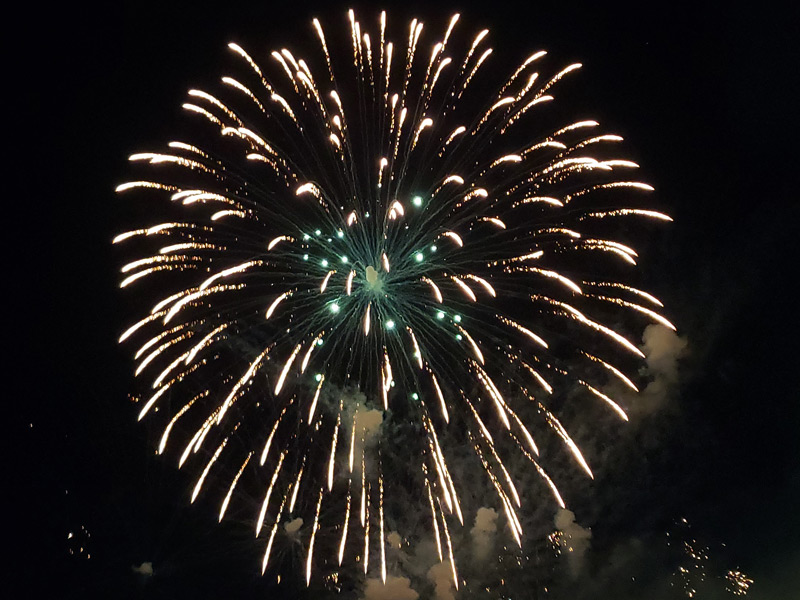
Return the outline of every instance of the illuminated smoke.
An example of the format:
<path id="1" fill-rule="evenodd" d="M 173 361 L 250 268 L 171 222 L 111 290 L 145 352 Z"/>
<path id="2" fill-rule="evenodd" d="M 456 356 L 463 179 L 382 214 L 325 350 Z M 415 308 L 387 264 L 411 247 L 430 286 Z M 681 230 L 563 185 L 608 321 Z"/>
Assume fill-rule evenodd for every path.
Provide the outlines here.
<path id="1" fill-rule="evenodd" d="M 473 558 L 478 562 L 483 562 L 487 560 L 492 552 L 494 545 L 495 536 L 497 529 L 497 523 L 498 514 L 494 509 L 482 507 L 477 511 L 473 526 L 470 532 L 473 544 L 472 548 L 473 554 Z"/>
<path id="2" fill-rule="evenodd" d="M 556 527 L 562 534 L 559 538 L 559 544 L 566 555 L 571 575 L 574 578 L 578 577 L 583 568 L 585 555 L 590 546 L 591 530 L 582 527 L 575 522 L 575 515 L 572 511 L 565 509 L 559 509 L 554 518 L 554 523 Z"/>

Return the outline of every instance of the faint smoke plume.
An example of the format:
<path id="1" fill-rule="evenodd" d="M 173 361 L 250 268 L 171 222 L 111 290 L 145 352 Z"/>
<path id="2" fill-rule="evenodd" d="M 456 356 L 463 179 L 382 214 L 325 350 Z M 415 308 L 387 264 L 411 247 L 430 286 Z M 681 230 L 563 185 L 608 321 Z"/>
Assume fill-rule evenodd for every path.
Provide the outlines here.
<path id="1" fill-rule="evenodd" d="M 573 578 L 577 577 L 580 573 L 583 567 L 585 555 L 590 546 L 591 530 L 587 528 L 584 528 L 575 522 L 575 515 L 572 511 L 565 509 L 559 509 L 556 514 L 554 519 L 554 523 L 557 529 L 561 531 L 563 535 L 560 541 L 563 551 L 566 555 L 570 571 Z"/>
<path id="2" fill-rule="evenodd" d="M 356 411 L 356 431 L 363 430 L 365 443 L 369 445 L 370 441 L 378 432 L 383 420 L 383 412 L 376 409 L 367 410 L 362 407 L 358 407 Z"/>
<path id="3" fill-rule="evenodd" d="M 485 562 L 490 555 L 493 549 L 495 536 L 497 529 L 496 522 L 498 515 L 494 509 L 482 507 L 478 511 L 475 518 L 474 525 L 470 532 L 473 543 L 473 557 L 476 562 Z"/>
<path id="4" fill-rule="evenodd" d="M 391 548 L 396 550 L 400 550 L 402 545 L 402 539 L 399 533 L 395 531 L 391 531 L 386 537 L 386 540 Z"/>
<path id="5" fill-rule="evenodd" d="M 679 360 L 686 354 L 688 342 L 672 330 L 657 324 L 651 324 L 644 329 L 642 349 L 646 357 L 646 367 L 643 373 L 650 377 L 650 381 L 638 396 L 638 400 L 635 404 L 640 411 L 649 412 L 658 410 L 667 398 L 672 387 L 678 382 L 679 368 Z"/>
<path id="6" fill-rule="evenodd" d="M 434 596 L 434 600 L 455 600 L 455 593 L 453 588 L 452 573 L 451 567 L 449 561 L 437 563 L 428 570 L 428 579 L 435 585 Z"/>
<path id="7" fill-rule="evenodd" d="M 148 577 L 153 575 L 153 567 L 151 562 L 144 562 L 138 566 L 132 566 L 131 569 L 134 572 L 140 575 Z"/>
<path id="8" fill-rule="evenodd" d="M 388 575 L 385 584 L 378 578 L 371 578 L 366 580 L 363 600 L 418 600 L 419 594 L 410 587 L 410 579 L 403 577 L 399 577 Z"/>
<path id="9" fill-rule="evenodd" d="M 294 536 L 299 530 L 303 524 L 303 519 L 299 517 L 291 521 L 286 522 L 284 525 L 284 529 L 288 536 Z"/>

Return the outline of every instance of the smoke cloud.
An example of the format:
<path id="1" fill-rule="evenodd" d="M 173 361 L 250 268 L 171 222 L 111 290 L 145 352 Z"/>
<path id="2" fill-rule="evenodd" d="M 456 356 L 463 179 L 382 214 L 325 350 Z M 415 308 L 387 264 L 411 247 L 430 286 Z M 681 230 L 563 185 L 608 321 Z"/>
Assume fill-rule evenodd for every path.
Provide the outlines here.
<path id="1" fill-rule="evenodd" d="M 296 519 L 289 521 L 284 524 L 284 529 L 288 536 L 294 536 L 303 525 L 303 519 L 298 517 Z"/>
<path id="2" fill-rule="evenodd" d="M 498 513 L 494 509 L 482 507 L 478 510 L 475 518 L 474 525 L 470 532 L 473 543 L 473 557 L 476 562 L 485 562 L 489 557 L 494 546 L 494 541 L 497 528 L 496 522 L 498 517 Z"/>
<path id="3" fill-rule="evenodd" d="M 400 550 L 402 545 L 402 539 L 399 533 L 395 531 L 391 531 L 386 537 L 386 540 L 389 546 L 390 547 L 396 550 Z"/>
<path id="4" fill-rule="evenodd" d="M 559 509 L 555 515 L 554 519 L 554 523 L 557 529 L 563 533 L 560 543 L 566 555 L 571 575 L 574 579 L 579 575 L 583 568 L 586 552 L 588 551 L 592 534 L 590 529 L 582 527 L 575 522 L 575 515 L 572 511 L 565 509 Z"/>
<path id="5" fill-rule="evenodd" d="M 371 578 L 366 580 L 363 600 L 418 600 L 419 594 L 410 587 L 410 581 L 408 578 L 389 575 L 384 584 L 380 578 Z"/>
<path id="6" fill-rule="evenodd" d="M 154 571 L 153 570 L 152 562 L 144 562 L 138 566 L 132 566 L 131 569 L 134 572 L 140 575 L 148 577 L 153 575 Z"/>
<path id="7" fill-rule="evenodd" d="M 686 339 L 681 337 L 675 332 L 661 325 L 651 324 L 645 330 L 643 334 L 643 350 L 645 354 L 648 373 L 653 379 L 642 392 L 647 395 L 663 398 L 669 390 L 678 381 L 678 367 L 679 361 L 686 353 L 688 343 Z"/>
<path id="8" fill-rule="evenodd" d="M 451 566 L 449 562 L 439 562 L 429 569 L 427 577 L 435 585 L 434 596 L 435 600 L 455 600 L 455 593 L 453 587 Z"/>
<path id="9" fill-rule="evenodd" d="M 362 407 L 358 407 L 355 416 L 357 430 L 363 430 L 364 434 L 364 443 L 369 444 L 372 438 L 379 432 L 383 419 L 383 412 L 376 409 L 367 410 Z"/>

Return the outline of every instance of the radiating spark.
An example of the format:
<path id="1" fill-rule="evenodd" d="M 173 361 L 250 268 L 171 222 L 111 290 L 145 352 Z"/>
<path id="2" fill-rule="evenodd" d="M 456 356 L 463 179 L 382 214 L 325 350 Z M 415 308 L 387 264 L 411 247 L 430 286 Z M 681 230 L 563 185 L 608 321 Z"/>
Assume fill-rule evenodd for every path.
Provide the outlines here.
<path id="1" fill-rule="evenodd" d="M 228 492 L 225 497 L 221 506 L 218 521 L 222 521 L 223 518 L 228 506 L 235 487 L 241 475 L 253 454 L 249 453 L 234 477 L 229 488 Z"/>
<path id="2" fill-rule="evenodd" d="M 146 296 L 146 314 L 119 336 L 134 343 L 137 382 L 146 378 L 137 416 L 167 412 L 158 452 L 185 427 L 178 467 L 205 454 L 191 499 L 225 470 L 220 521 L 246 478 L 269 482 L 256 523 L 257 536 L 269 517 L 270 534 L 262 564 L 266 571 L 283 515 L 314 519 L 305 551 L 306 582 L 310 585 L 315 550 L 343 562 L 352 510 L 359 512 L 364 545 L 353 553 L 368 574 L 370 550 L 387 578 L 386 527 L 399 522 L 394 510 L 397 479 L 427 495 L 439 558 L 450 562 L 454 585 L 459 586 L 446 510 L 463 524 L 459 474 L 480 463 L 506 516 L 512 537 L 521 545 L 523 489 L 511 474 L 508 450 L 524 455 L 563 508 L 565 502 L 538 459 L 541 429 L 563 444 L 580 469 L 593 476 L 583 455 L 549 404 L 578 384 L 626 420 L 626 413 L 609 392 L 618 381 L 636 391 L 609 348 L 644 358 L 622 316 L 674 328 L 658 299 L 621 281 L 638 260 L 631 225 L 651 227 L 672 218 L 638 205 L 636 197 L 654 189 L 645 182 L 623 180 L 638 163 L 608 154 L 623 138 L 600 131 L 597 121 L 558 122 L 560 111 L 544 113 L 562 79 L 581 67 L 549 68 L 538 50 L 503 73 L 482 30 L 461 45 L 453 41 L 458 14 L 432 38 L 419 19 L 412 19 L 401 39 L 392 41 L 385 11 L 370 26 L 348 13 L 345 61 L 318 19 L 312 19 L 316 61 L 286 46 L 267 53 L 261 66 L 238 44 L 229 44 L 243 76 L 221 78 L 220 93 L 192 89 L 184 106 L 201 135 L 168 143 L 163 151 L 132 153 L 132 168 L 149 169 L 154 176 L 118 185 L 117 193 L 162 201 L 180 217 L 130 229 L 112 240 L 138 252 L 122 266 L 121 286 Z M 398 418 L 418 437 L 402 447 L 413 455 L 392 457 L 410 473 L 383 473 L 380 454 Z M 470 439 L 469 459 L 454 445 L 453 423 Z M 347 484 L 335 467 L 344 454 L 347 435 Z M 392 421 L 393 427 L 366 425 L 361 420 L 367 407 L 368 420 Z M 627 222 L 622 241 L 613 240 L 623 219 Z M 325 493 L 334 500 L 320 510 Z M 598 374 L 612 386 L 593 383 Z"/>
<path id="3" fill-rule="evenodd" d="M 319 494 L 317 503 L 315 516 L 312 528 L 308 551 L 306 566 L 306 580 L 307 586 L 310 585 L 311 569 L 315 537 L 319 527 L 319 517 L 322 501 L 323 491 L 321 488 Z"/>
<path id="4" fill-rule="evenodd" d="M 287 453 L 285 450 L 281 454 L 275 468 L 268 488 L 256 523 L 255 535 L 257 538 L 260 533 L 268 507 L 271 496 L 285 457 Z"/>

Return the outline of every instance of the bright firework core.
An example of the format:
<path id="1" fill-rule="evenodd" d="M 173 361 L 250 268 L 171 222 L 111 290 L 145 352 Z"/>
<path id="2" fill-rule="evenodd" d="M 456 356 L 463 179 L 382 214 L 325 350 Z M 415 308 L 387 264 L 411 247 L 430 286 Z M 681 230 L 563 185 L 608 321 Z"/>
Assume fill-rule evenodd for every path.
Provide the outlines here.
<path id="1" fill-rule="evenodd" d="M 365 277 L 367 284 L 368 289 L 376 293 L 382 291 L 382 281 L 378 272 L 375 268 L 371 266 L 366 266 Z"/>

